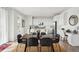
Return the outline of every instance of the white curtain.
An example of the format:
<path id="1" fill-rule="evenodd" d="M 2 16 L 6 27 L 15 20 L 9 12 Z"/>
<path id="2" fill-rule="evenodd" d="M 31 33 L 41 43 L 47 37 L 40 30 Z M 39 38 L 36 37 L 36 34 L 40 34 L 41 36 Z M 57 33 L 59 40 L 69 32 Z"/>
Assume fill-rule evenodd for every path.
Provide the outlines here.
<path id="1" fill-rule="evenodd" d="M 8 11 L 4 8 L 0 8 L 0 45 L 4 43 L 8 42 Z"/>

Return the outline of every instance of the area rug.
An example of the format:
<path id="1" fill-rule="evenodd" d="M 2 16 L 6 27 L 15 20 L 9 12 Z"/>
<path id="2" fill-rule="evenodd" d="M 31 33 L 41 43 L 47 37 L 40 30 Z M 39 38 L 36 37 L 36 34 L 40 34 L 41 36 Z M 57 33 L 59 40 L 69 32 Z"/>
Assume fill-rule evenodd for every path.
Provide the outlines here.
<path id="1" fill-rule="evenodd" d="M 2 51 L 11 45 L 12 44 L 8 44 L 6 43 L 1 45 L 0 46 L 0 53 Z"/>

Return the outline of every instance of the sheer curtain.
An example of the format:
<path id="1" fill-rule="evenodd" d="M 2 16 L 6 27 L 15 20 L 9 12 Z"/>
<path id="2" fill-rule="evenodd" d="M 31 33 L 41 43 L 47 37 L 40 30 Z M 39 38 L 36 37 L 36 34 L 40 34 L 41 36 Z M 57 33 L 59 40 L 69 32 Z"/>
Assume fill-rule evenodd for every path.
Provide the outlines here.
<path id="1" fill-rule="evenodd" d="M 8 11 L 4 8 L 0 8 L 0 45 L 4 43 L 8 42 Z"/>

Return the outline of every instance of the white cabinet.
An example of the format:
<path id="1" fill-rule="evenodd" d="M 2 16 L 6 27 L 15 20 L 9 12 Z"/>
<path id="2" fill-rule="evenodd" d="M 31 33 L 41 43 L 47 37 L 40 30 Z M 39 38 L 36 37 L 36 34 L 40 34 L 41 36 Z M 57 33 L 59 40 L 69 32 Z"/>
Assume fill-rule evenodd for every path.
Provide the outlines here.
<path id="1" fill-rule="evenodd" d="M 79 34 L 68 34 L 68 43 L 73 46 L 79 46 Z"/>

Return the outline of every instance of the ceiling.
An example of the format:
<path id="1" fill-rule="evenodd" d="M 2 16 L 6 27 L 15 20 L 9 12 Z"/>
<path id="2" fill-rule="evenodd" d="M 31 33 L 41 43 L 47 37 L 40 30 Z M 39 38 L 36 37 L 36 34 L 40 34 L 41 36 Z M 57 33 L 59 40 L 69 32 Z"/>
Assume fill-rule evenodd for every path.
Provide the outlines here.
<path id="1" fill-rule="evenodd" d="M 70 8 L 68 7 L 14 7 L 14 9 L 15 9 L 26 15 L 37 16 L 53 16 L 58 14 Z"/>

